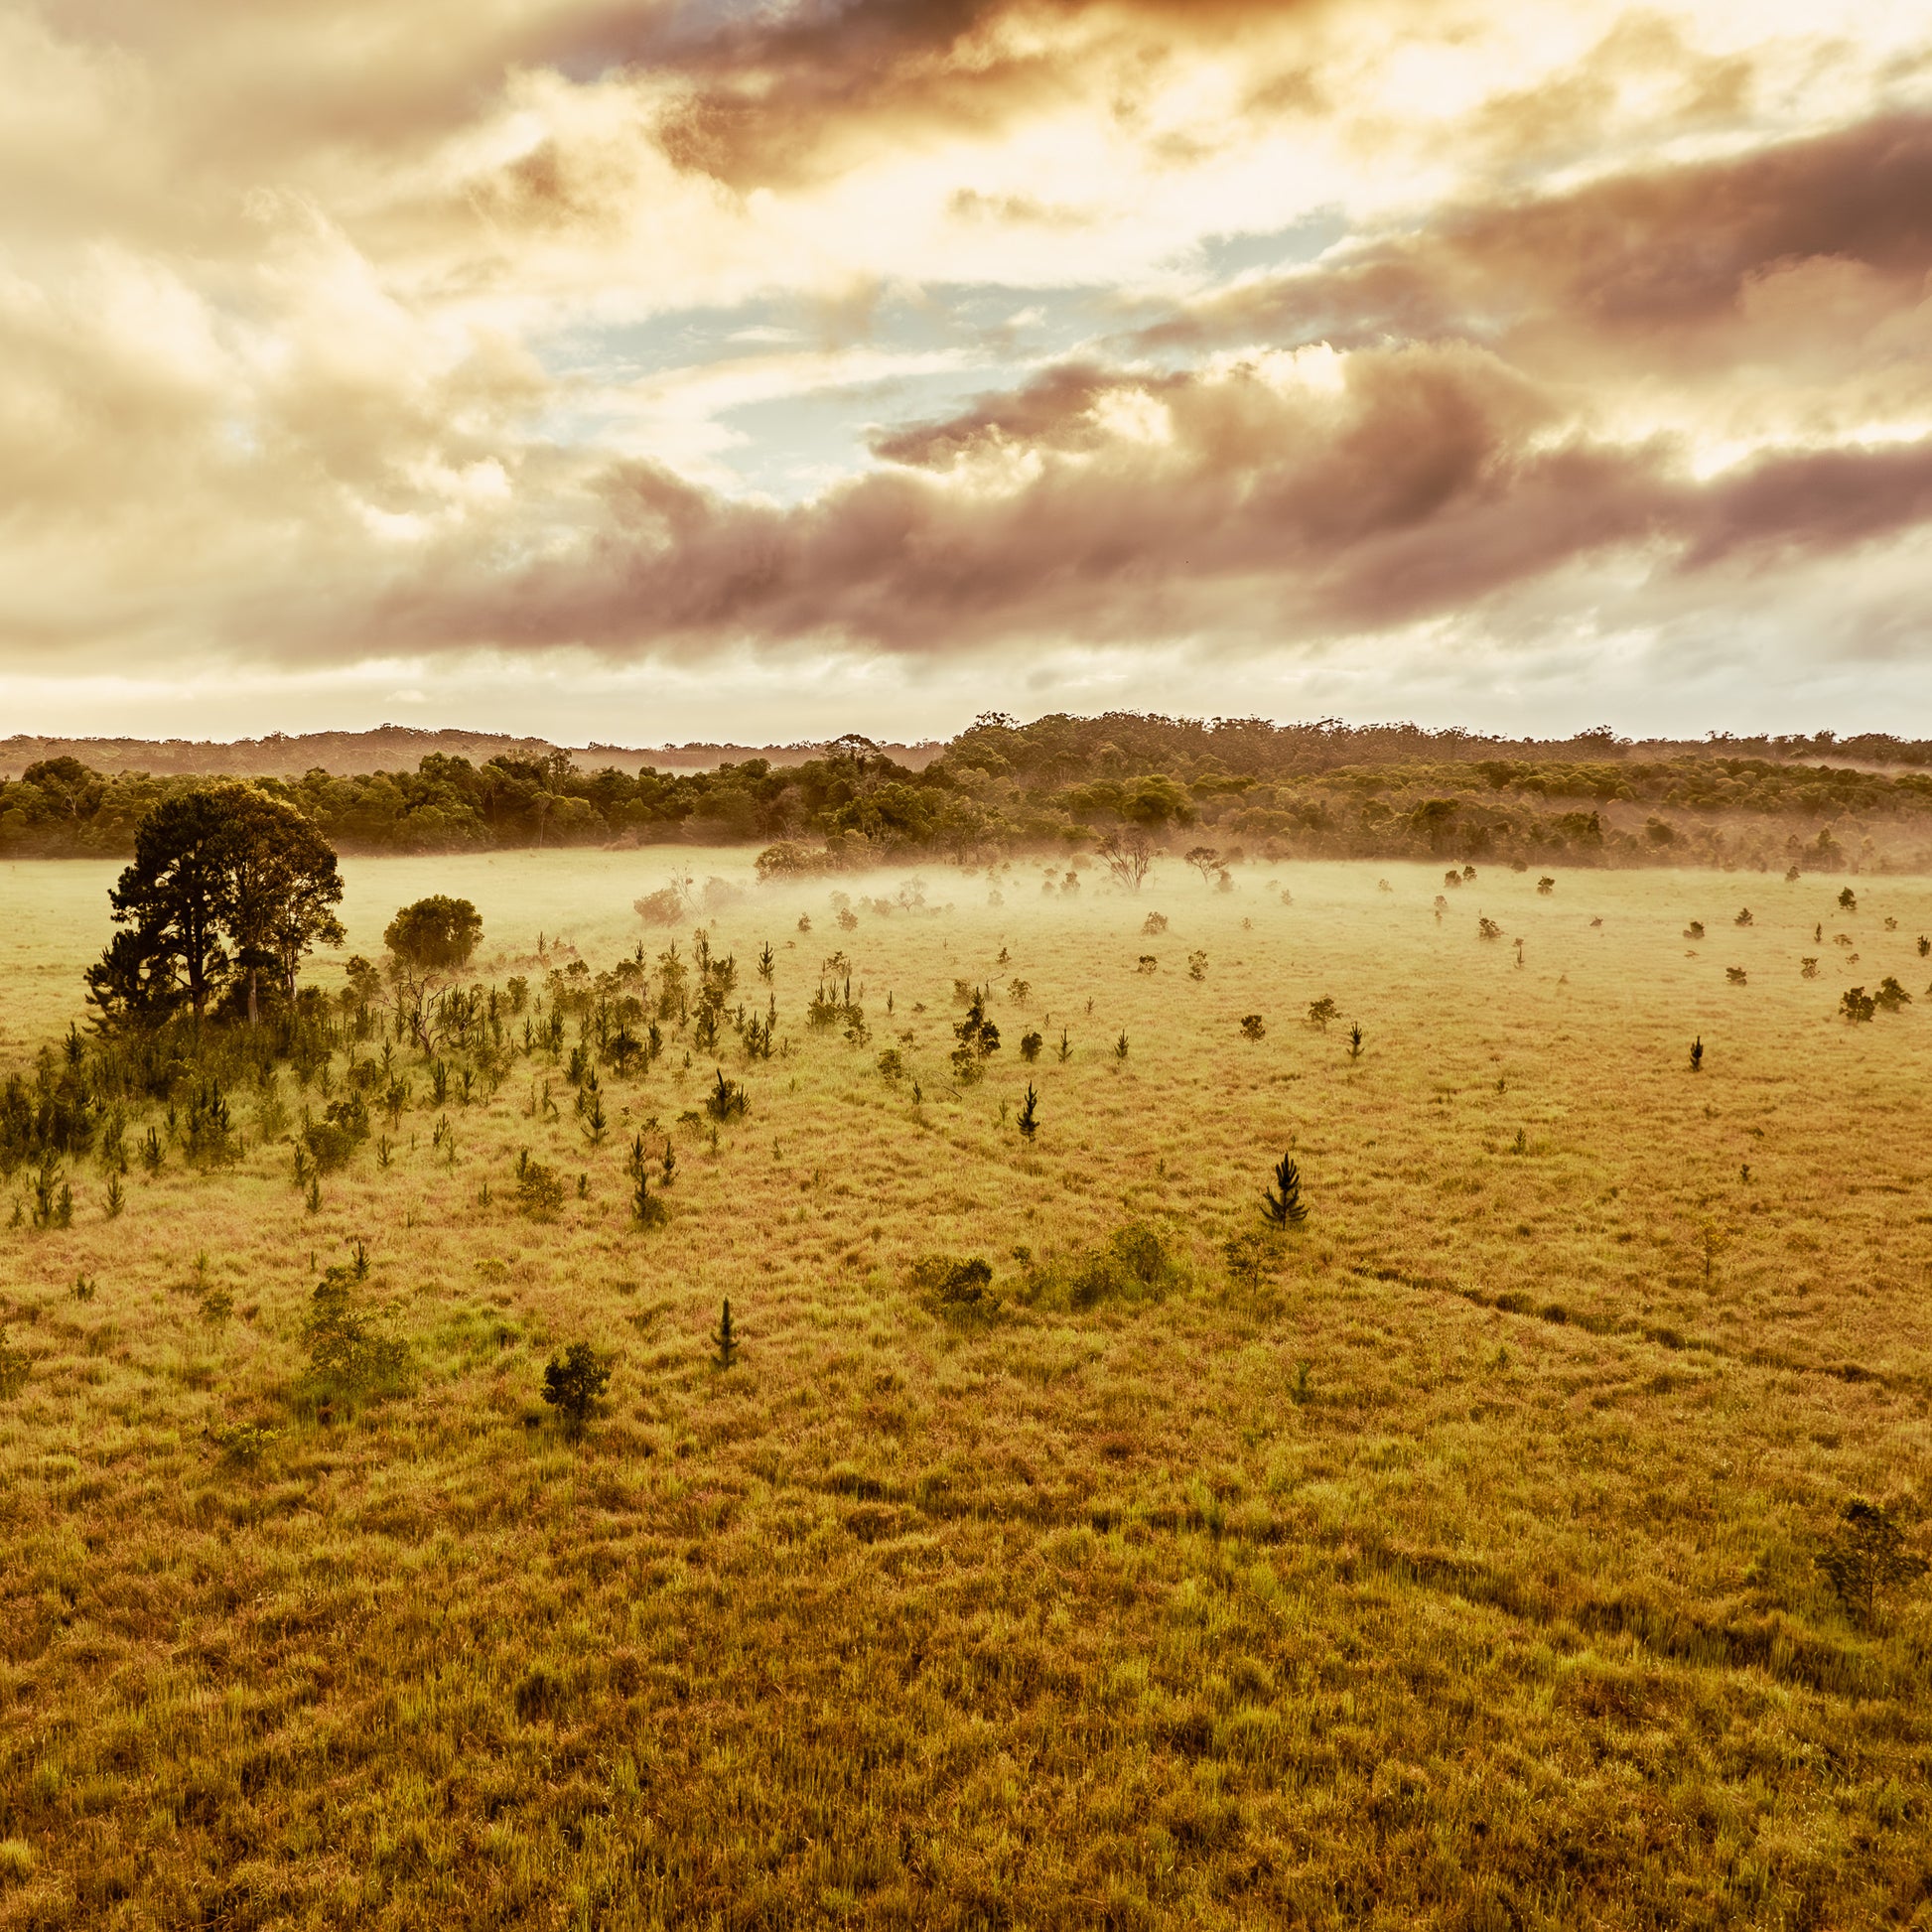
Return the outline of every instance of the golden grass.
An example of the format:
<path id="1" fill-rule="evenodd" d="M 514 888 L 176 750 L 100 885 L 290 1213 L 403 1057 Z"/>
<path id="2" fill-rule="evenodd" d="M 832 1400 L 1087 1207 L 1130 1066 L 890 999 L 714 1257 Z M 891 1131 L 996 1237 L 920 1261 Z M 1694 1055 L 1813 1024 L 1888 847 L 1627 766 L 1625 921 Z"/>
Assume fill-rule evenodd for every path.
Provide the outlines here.
<path id="1" fill-rule="evenodd" d="M 1919 1009 L 1851 1029 L 1833 1016 L 1845 984 L 1922 983 L 1927 882 L 1862 878 L 1856 916 L 1823 881 L 1702 874 L 1482 874 L 1434 918 L 1439 869 L 1251 866 L 1226 895 L 1170 865 L 1141 897 L 1052 893 L 1024 862 L 998 879 L 923 868 L 933 911 L 833 924 L 829 891 L 884 892 L 901 878 L 751 894 L 710 928 L 758 1006 L 757 946 L 770 938 L 786 1056 L 745 1069 L 754 1111 L 719 1141 L 675 1125 L 713 1076 L 678 1040 L 645 1078 L 605 1077 L 612 1136 L 587 1148 L 561 1070 L 540 1056 L 454 1120 L 455 1165 L 433 1150 L 422 1076 L 386 1175 L 365 1150 L 307 1214 L 284 1147 L 251 1146 L 235 1173 L 134 1172 L 117 1221 L 84 1163 L 70 1231 L 0 1233 L 27 1387 L 0 1411 L 0 1926 L 1315 1925 L 1620 1926 L 1920 1922 L 1932 1915 L 1925 1607 L 1897 1600 L 1874 1632 L 1847 1624 L 1811 1559 L 1845 1497 L 1918 1495 L 1928 1447 L 1927 1016 Z M 639 937 L 627 904 L 665 870 L 646 853 L 347 862 L 351 942 L 370 953 L 394 905 L 433 889 L 476 898 L 501 978 L 548 933 L 602 968 Z M 104 930 L 105 866 L 8 868 L 3 1009 L 9 1057 L 64 1029 Z M 372 1293 L 416 1354 L 415 1392 L 322 1420 L 301 1395 L 308 1292 L 353 1236 L 369 1243 Z M 1157 1225 L 1189 1274 L 1166 1299 L 1057 1314 L 1024 1305 L 1020 1250 L 1061 1258 L 1138 1219 Z M 1289 1147 L 1313 1215 L 1272 1280 L 1231 1282 L 1221 1259 Z M 572 1443 L 537 1400 L 544 1360 L 580 1336 L 618 1353 L 608 1410 Z M 952 981 L 991 980 L 1005 1044 L 983 1086 L 951 1090 Z M 650 1115 L 681 1151 L 668 1227 L 633 1231 L 622 1155 Z M 997 1317 L 948 1322 L 906 1281 L 935 1250 L 994 1262 Z M 843 949 L 876 1036 L 863 1051 L 801 1024 L 821 960 Z M 549 1226 L 509 1206 L 516 1149 L 590 1179 Z M 704 1339 L 728 1294 L 747 1339 L 740 1366 L 717 1372 Z M 210 1327 L 183 1285 L 202 1251 L 237 1313 Z M 223 1455 L 207 1432 L 253 1421 L 276 1433 L 253 1466 Z M 1074 1059 L 1020 1066 L 1024 1027 L 1071 1032 Z M 1043 1096 L 1035 1145 L 1006 1122 L 1031 1076 Z M 924 1103 L 872 1069 L 898 1036 Z M 530 1117 L 531 1080 L 550 1079 L 562 1120 Z M 1299 1020 L 1325 993 L 1345 1016 L 1323 1035 Z"/>

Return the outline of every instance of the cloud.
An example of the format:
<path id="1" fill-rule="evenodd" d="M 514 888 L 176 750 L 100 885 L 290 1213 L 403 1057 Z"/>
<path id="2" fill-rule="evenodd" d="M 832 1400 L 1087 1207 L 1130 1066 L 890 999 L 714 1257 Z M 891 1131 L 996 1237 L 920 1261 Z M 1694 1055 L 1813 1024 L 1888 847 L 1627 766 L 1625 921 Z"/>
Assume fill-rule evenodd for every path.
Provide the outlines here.
<path id="1" fill-rule="evenodd" d="M 1416 232 L 1344 243 L 1317 265 L 1218 292 L 1143 333 L 1148 346 L 1200 345 L 1218 341 L 1345 344 L 1463 337 L 1509 346 L 1527 359 L 1698 357 L 1732 353 L 1755 287 L 1806 262 L 1860 263 L 1889 284 L 1899 299 L 1916 301 L 1932 261 L 1932 114 L 1897 114 L 1724 160 L 1622 171 L 1570 192 L 1437 209 Z"/>
<path id="2" fill-rule="evenodd" d="M 1914 607 L 1904 564 L 1932 516 L 1932 72 L 1890 13 L 1822 38 L 1806 9 L 1682 0 L 1621 17 L 1576 3 L 1515 10 L 1469 0 L 463 0 L 20 4 L 0 19 L 0 661 L 170 663 L 193 657 L 319 676 L 394 659 L 379 689 L 422 688 L 481 649 L 542 667 L 871 662 L 914 677 L 1090 652 L 1126 695 L 1135 663 L 1350 651 L 1371 666 L 1413 633 L 1516 655 L 1554 685 L 1602 633 L 1784 637 L 1819 657 L 1895 650 Z"/>
<path id="3" fill-rule="evenodd" d="M 1061 369 L 946 420 L 881 438 L 883 468 L 796 508 L 728 500 L 647 464 L 615 465 L 594 483 L 601 513 L 568 553 L 481 579 L 455 554 L 391 592 L 373 618 L 377 638 L 392 650 L 471 642 L 589 647 L 614 655 L 756 642 L 776 649 L 810 640 L 919 655 L 1055 638 L 1152 645 L 1189 634 L 1259 643 L 1370 633 L 1468 612 L 1585 560 L 1620 551 L 1639 559 L 1641 577 L 1683 577 L 1796 553 L 1832 556 L 1892 534 L 1932 515 L 1932 439 L 1896 448 L 1775 453 L 1700 482 L 1671 441 L 1618 444 L 1593 437 L 1566 414 L 1565 401 L 1474 346 L 1415 345 L 1336 356 L 1269 357 L 1188 375 L 1147 376 L 1083 365 Z"/>

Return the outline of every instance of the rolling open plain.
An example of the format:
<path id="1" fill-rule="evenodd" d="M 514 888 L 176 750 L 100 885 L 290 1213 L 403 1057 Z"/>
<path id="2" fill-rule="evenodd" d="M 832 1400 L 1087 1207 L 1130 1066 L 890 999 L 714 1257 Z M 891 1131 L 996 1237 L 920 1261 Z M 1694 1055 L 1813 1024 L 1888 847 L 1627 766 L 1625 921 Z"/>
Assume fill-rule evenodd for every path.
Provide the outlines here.
<path id="1" fill-rule="evenodd" d="M 1454 889 L 1423 865 L 1240 865 L 1224 892 L 1170 859 L 1136 897 L 1060 865 L 905 870 L 763 887 L 741 850 L 674 855 L 726 887 L 676 927 L 646 927 L 629 908 L 671 866 L 651 851 L 345 860 L 347 947 L 309 969 L 332 996 L 398 906 L 432 891 L 473 898 L 485 928 L 472 980 L 528 991 L 499 1055 L 447 1046 L 441 1103 L 425 1055 L 387 1040 L 409 1101 L 305 1198 L 290 1135 L 387 1035 L 229 1097 L 240 1158 L 191 1164 L 157 1100 L 125 1123 L 165 1149 L 110 1217 L 100 1160 L 71 1161 L 72 1226 L 0 1229 L 7 1336 L 29 1373 L 0 1411 L 0 1927 L 1004 1925 L 1798 1926 L 1932 1922 L 1927 1607 L 1904 1590 L 1854 1620 L 1815 1561 L 1848 1499 L 1887 1500 L 1911 1523 L 1932 1474 L 1929 881 L 1704 872 L 1479 871 Z M 79 973 L 106 940 L 110 865 L 46 862 L 0 875 L 0 1070 L 26 1069 L 83 1014 Z M 772 1057 L 749 1058 L 738 1027 L 701 1052 L 670 1012 L 648 1069 L 602 1060 L 580 995 L 621 962 L 656 1014 L 670 945 L 691 973 L 696 932 L 737 970 L 732 1008 L 776 1017 Z M 357 1294 L 407 1368 L 358 1400 L 319 1398 L 303 1336 L 314 1288 L 362 1246 Z M 544 1363 L 577 1339 L 609 1353 L 609 1394 L 578 1435 L 542 1402 Z M 1299 1164 L 1308 1222 L 1270 1246 L 1260 1198 L 1285 1151 Z M 976 986 L 1002 1043 L 962 1085 L 949 1058 Z M 1839 999 L 1891 975 L 1918 1001 L 1853 1025 Z M 522 1153 L 568 1181 L 560 1207 L 518 1207 Z M 628 1170 L 640 1152 L 667 1220 L 639 1226 Z M 710 1337 L 728 1296 L 743 1349 L 721 1369 Z M 993 1271 L 977 1299 L 935 1288 L 973 1258 Z M 721 1124 L 705 1111 L 721 1070 L 750 1105 Z M 606 1118 L 594 1126 L 568 1062 L 581 1044 Z M 562 998 L 562 1046 L 522 1043 Z"/>

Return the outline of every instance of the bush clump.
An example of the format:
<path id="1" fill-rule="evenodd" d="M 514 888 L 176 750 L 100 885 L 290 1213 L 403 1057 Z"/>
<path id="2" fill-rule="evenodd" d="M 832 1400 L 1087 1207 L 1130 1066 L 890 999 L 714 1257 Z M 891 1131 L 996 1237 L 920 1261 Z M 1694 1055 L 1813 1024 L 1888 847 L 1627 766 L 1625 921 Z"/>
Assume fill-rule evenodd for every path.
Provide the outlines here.
<path id="1" fill-rule="evenodd" d="M 1108 1302 L 1137 1303 L 1160 1300 L 1185 1281 L 1185 1271 L 1171 1252 L 1159 1231 L 1148 1223 L 1136 1221 L 1116 1231 L 1105 1244 L 1061 1259 L 1047 1260 L 1030 1269 L 1025 1299 L 1035 1306 L 1081 1311 Z"/>
<path id="2" fill-rule="evenodd" d="M 367 1274 L 366 1257 L 359 1249 L 353 1263 L 332 1266 L 313 1292 L 302 1334 L 310 1356 L 311 1377 L 320 1394 L 347 1396 L 394 1392 L 406 1382 L 410 1354 L 406 1343 L 381 1331 L 357 1291 Z"/>
<path id="3" fill-rule="evenodd" d="M 992 1266 L 982 1258 L 960 1258 L 943 1254 L 929 1254 L 913 1262 L 907 1272 L 907 1284 L 934 1311 L 953 1319 L 989 1316 L 999 1308 L 999 1299 L 990 1292 L 993 1279 Z"/>

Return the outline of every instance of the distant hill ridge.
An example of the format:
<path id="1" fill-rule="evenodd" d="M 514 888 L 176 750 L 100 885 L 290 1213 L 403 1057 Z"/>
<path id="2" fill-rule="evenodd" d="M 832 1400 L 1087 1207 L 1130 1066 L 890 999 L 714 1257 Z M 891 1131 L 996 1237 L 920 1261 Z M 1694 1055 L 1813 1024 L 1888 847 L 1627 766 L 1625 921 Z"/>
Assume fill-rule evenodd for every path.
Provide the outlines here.
<path id="1" fill-rule="evenodd" d="M 0 777 L 14 779 L 39 760 L 70 756 L 103 774 L 138 771 L 161 775 L 214 774 L 297 777 L 319 767 L 343 775 L 414 767 L 430 755 L 464 758 L 479 763 L 500 757 L 538 760 L 562 749 L 583 769 L 706 769 L 759 757 L 777 764 L 799 764 L 819 753 L 819 745 L 759 746 L 708 743 L 630 749 L 594 742 L 586 747 L 560 747 L 544 739 L 446 728 L 426 729 L 386 724 L 372 730 L 283 734 L 227 742 L 17 734 L 0 741 Z M 943 749 L 938 742 L 881 747 L 901 763 L 919 769 Z"/>

